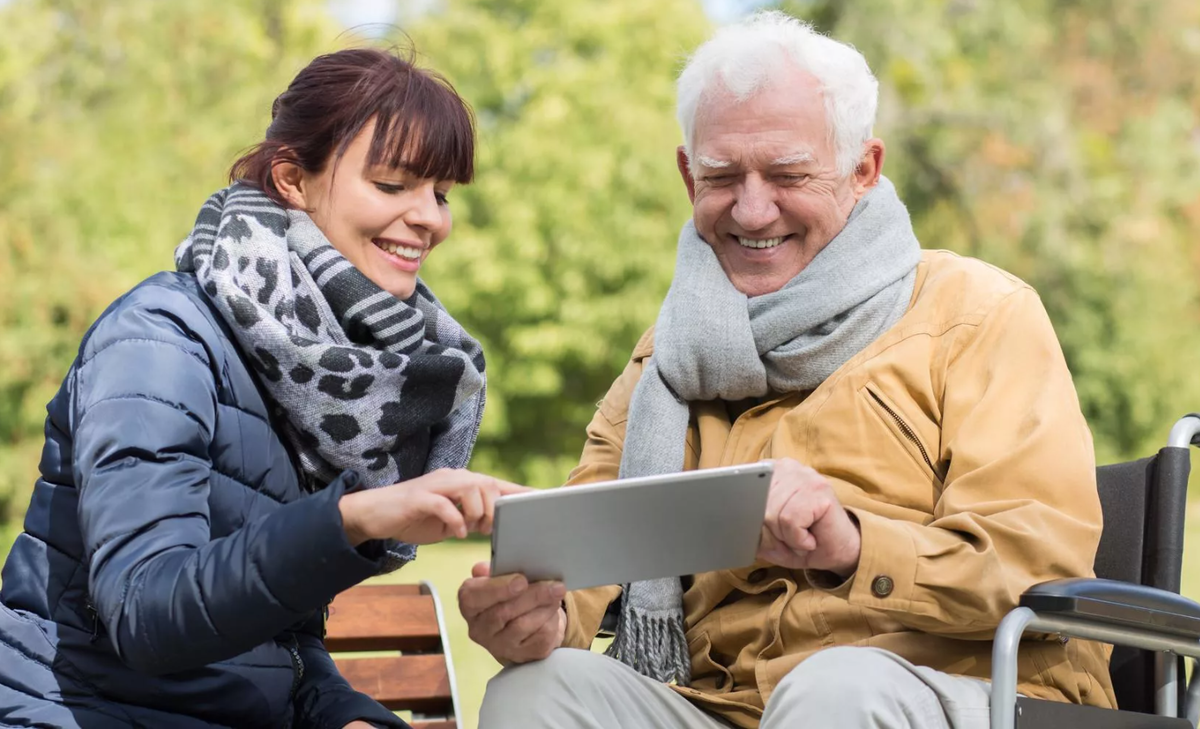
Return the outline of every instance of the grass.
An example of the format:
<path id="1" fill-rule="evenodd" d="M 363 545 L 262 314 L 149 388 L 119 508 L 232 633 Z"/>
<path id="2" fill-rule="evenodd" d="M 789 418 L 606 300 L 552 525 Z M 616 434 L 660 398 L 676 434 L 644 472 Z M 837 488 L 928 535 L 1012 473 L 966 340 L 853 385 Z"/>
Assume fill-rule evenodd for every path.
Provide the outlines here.
<path id="1" fill-rule="evenodd" d="M 470 577 L 472 567 L 476 562 L 487 561 L 490 557 L 489 542 L 480 540 L 447 541 L 419 548 L 418 559 L 397 572 L 372 580 L 373 583 L 406 583 L 427 580 L 434 585 L 442 602 L 459 699 L 460 718 L 463 729 L 477 729 L 479 711 L 487 681 L 500 670 L 500 665 L 482 648 L 471 641 L 467 634 L 467 626 L 458 609 L 457 592 L 462 581 Z"/>

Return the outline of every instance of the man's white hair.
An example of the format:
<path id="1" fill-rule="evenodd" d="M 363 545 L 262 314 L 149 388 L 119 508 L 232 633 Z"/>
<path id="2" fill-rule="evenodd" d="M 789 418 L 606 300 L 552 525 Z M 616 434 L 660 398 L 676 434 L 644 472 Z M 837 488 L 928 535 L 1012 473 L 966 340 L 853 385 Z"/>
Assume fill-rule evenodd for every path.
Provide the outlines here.
<path id="1" fill-rule="evenodd" d="M 871 138 L 877 109 L 878 83 L 862 54 L 852 47 L 816 32 L 809 24 L 779 11 L 762 11 L 739 23 L 723 27 L 693 54 L 677 81 L 677 117 L 682 128 L 689 164 L 694 166 L 693 157 L 696 117 L 704 97 L 719 84 L 740 102 L 769 86 L 790 59 L 790 66 L 814 75 L 820 85 L 840 176 L 848 176 L 859 165 L 863 142 Z"/>

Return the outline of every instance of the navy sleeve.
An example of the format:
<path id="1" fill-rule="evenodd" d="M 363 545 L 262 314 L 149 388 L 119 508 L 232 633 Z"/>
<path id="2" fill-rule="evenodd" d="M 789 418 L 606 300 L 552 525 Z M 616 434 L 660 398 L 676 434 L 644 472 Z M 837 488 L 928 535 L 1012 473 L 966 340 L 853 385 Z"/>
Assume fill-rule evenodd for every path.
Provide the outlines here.
<path id="1" fill-rule="evenodd" d="M 196 306 L 181 293 L 156 288 L 152 306 L 127 303 L 100 319 L 77 366 L 73 407 L 75 476 L 80 492 L 78 517 L 88 559 L 90 597 L 118 654 L 131 668 L 148 673 L 165 673 L 199 667 L 240 654 L 273 637 L 329 601 L 336 594 L 376 572 L 376 564 L 348 545 L 336 503 L 354 477 L 344 476 L 319 493 L 282 506 L 225 537 L 210 540 L 208 507 L 211 441 L 218 411 L 213 359 L 186 313 Z"/>

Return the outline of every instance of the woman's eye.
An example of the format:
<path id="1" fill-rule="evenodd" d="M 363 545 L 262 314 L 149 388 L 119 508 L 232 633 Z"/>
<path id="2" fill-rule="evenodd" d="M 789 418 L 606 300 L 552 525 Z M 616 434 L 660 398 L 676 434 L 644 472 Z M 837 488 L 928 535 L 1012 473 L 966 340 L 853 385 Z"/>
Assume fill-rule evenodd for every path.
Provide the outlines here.
<path id="1" fill-rule="evenodd" d="M 444 206 L 449 204 L 448 198 L 446 193 L 435 192 L 435 197 L 439 205 Z"/>
<path id="2" fill-rule="evenodd" d="M 377 189 L 386 194 L 396 194 L 405 190 L 404 185 L 379 182 L 374 182 Z"/>

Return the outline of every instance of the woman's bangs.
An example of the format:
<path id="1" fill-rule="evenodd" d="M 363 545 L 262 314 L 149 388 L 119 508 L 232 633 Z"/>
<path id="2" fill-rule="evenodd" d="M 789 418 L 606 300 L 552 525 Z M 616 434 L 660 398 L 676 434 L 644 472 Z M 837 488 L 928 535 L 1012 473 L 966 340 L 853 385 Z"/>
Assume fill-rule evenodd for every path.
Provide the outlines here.
<path id="1" fill-rule="evenodd" d="M 368 162 L 372 165 L 384 165 L 397 169 L 402 168 L 421 178 L 454 181 L 463 185 L 472 181 L 474 170 L 474 127 L 470 112 L 454 92 L 428 79 L 426 84 L 416 83 L 416 78 L 411 77 L 404 99 L 390 109 L 378 111 Z"/>

